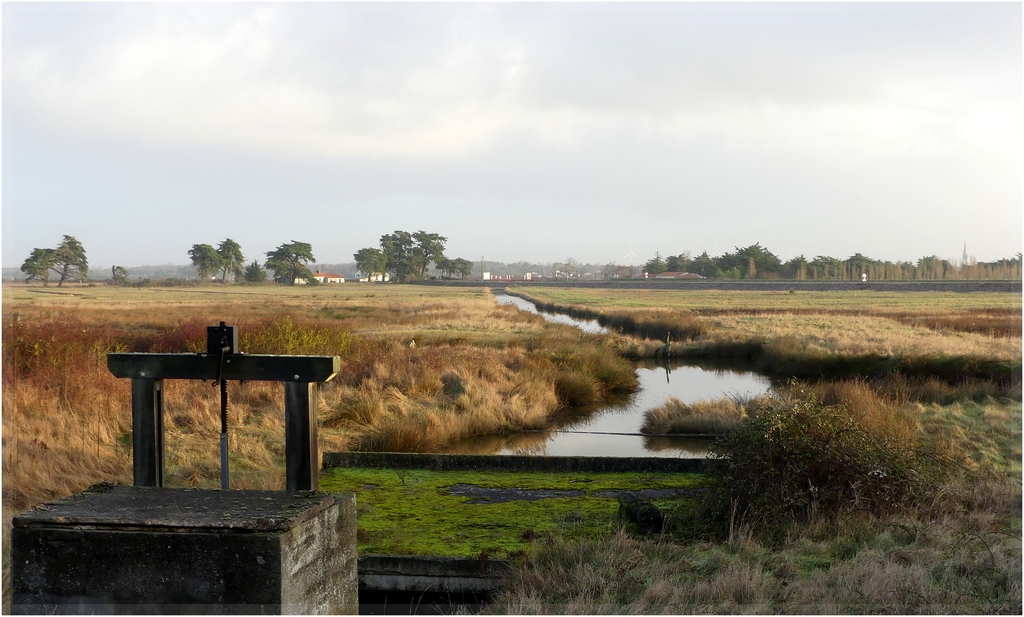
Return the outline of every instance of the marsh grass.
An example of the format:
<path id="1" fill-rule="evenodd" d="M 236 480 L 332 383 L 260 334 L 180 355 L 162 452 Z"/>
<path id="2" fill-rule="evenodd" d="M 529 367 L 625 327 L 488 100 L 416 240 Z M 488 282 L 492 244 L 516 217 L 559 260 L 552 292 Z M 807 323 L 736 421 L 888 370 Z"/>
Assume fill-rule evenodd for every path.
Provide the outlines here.
<path id="1" fill-rule="evenodd" d="M 666 403 L 645 412 L 640 432 L 648 434 L 721 434 L 738 427 L 746 416 L 745 402 L 727 398 L 715 400 L 702 400 L 688 404 L 673 396 Z"/>
<path id="2" fill-rule="evenodd" d="M 641 317 L 655 311 L 667 321 L 676 317 L 699 325 L 673 336 L 672 357 L 747 357 L 760 362 L 760 369 L 798 376 L 855 374 L 863 370 L 885 371 L 904 368 L 916 375 L 967 373 L 983 380 L 1007 374 L 1020 375 L 1020 333 L 1013 326 L 958 330 L 944 325 L 943 314 L 950 314 L 950 323 L 962 317 L 977 324 L 988 318 L 1018 323 L 1021 307 L 1020 294 L 871 293 L 861 292 L 810 292 L 793 295 L 773 292 L 720 292 L 531 288 L 528 293 L 513 289 L 517 295 L 561 311 L 576 312 L 590 316 L 621 314 Z M 638 343 L 629 340 L 619 343 L 629 352 L 648 357 L 661 353 L 663 347 L 656 342 Z M 663 331 L 650 338 L 664 343 Z M 634 336 L 628 327 L 619 331 Z"/>
<path id="3" fill-rule="evenodd" d="M 585 306 L 564 304 L 548 301 L 518 290 L 507 289 L 506 293 L 520 297 L 532 302 L 541 310 L 553 311 L 588 320 L 597 320 L 599 324 L 613 330 L 642 338 L 664 340 L 669 337 L 679 340 L 692 340 L 706 332 L 708 326 L 689 311 L 675 311 L 667 309 L 653 308 L 624 310 L 606 309 L 598 309 Z"/>
<path id="4" fill-rule="evenodd" d="M 990 523 L 974 526 L 968 517 L 932 520 L 909 516 L 883 520 L 864 516 L 844 521 L 838 530 L 836 523 L 819 519 L 794 533 L 782 546 L 769 547 L 746 535 L 729 544 L 698 542 L 682 544 L 621 533 L 602 539 L 574 541 L 555 540 L 536 544 L 529 559 L 516 569 L 511 583 L 485 612 L 492 614 L 721 614 L 784 613 L 788 614 L 939 613 L 1014 614 L 1021 612 L 1021 542 Z"/>
<path id="5" fill-rule="evenodd" d="M 339 388 L 332 393 L 328 411 L 323 417 L 324 426 L 342 428 L 350 437 L 349 447 L 353 449 L 403 452 L 432 452 L 457 439 L 514 430 L 543 428 L 560 404 L 553 384 L 540 379 L 537 373 L 541 362 L 521 350 L 507 352 L 486 348 L 436 346 L 407 349 L 387 356 L 374 354 L 373 360 L 352 368 L 339 383 Z"/>
<path id="6" fill-rule="evenodd" d="M 632 367 L 598 337 L 583 337 L 573 328 L 547 324 L 541 318 L 496 305 L 486 290 L 432 290 L 427 288 L 354 286 L 343 289 L 222 288 L 140 289 L 83 288 L 55 290 L 4 287 L 3 348 L 4 511 L 8 514 L 102 481 L 130 482 L 130 393 L 127 383 L 113 377 L 106 368 L 107 352 L 193 352 L 205 349 L 207 326 L 221 320 L 240 326 L 240 348 L 247 353 L 341 355 L 344 360 L 341 375 L 321 388 L 321 449 L 366 448 L 429 451 L 468 436 L 543 427 L 560 407 L 577 404 L 583 398 L 555 386 L 575 379 L 589 384 L 588 401 L 636 387 Z M 283 394 L 279 383 L 248 382 L 229 384 L 232 485 L 247 488 L 278 488 L 283 480 Z M 167 382 L 166 408 L 168 485 L 175 486 L 216 486 L 218 476 L 217 440 L 219 405 L 216 388 L 202 382 Z"/>

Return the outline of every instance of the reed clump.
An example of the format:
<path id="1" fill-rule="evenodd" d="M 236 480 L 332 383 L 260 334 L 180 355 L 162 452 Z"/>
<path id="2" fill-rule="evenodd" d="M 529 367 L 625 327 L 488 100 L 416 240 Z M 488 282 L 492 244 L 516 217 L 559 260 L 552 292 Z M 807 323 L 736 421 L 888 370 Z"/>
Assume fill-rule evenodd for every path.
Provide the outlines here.
<path id="1" fill-rule="evenodd" d="M 401 452 L 435 452 L 452 441 L 473 436 L 544 427 L 559 406 L 553 382 L 538 378 L 542 363 L 521 351 L 512 353 L 524 357 L 517 359 L 500 350 L 484 348 L 449 348 L 439 346 L 405 349 L 400 353 L 376 356 L 347 371 L 338 388 L 329 395 L 329 410 L 324 417 L 324 426 L 343 429 L 350 437 L 349 449 Z"/>
<path id="2" fill-rule="evenodd" d="M 639 384 L 632 364 L 606 349 L 595 346 L 590 347 L 563 345 L 541 352 L 540 356 L 552 366 L 554 375 L 553 379 L 556 393 L 563 406 L 582 406 L 595 404 L 605 399 L 608 395 L 625 393 L 634 391 Z"/>
<path id="3" fill-rule="evenodd" d="M 640 432 L 648 434 L 686 434 L 709 435 L 722 434 L 738 427 L 746 417 L 745 403 L 727 398 L 712 400 L 701 400 L 688 404 L 673 396 L 666 403 L 645 412 Z"/>

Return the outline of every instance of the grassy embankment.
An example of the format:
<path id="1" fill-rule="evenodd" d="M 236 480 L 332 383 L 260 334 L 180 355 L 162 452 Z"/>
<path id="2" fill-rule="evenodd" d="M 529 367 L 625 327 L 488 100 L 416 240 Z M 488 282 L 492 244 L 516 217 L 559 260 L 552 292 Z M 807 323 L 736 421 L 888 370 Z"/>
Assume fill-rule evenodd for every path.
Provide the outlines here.
<path id="1" fill-rule="evenodd" d="M 355 449 L 433 451 L 450 441 L 472 435 L 544 427 L 559 407 L 593 402 L 636 387 L 634 369 L 597 338 L 496 304 L 488 291 L 479 289 L 434 289 L 422 287 L 347 285 L 311 288 L 245 287 L 174 289 L 124 289 L 70 286 L 60 289 L 20 286 L 3 287 L 3 503 L 5 538 L 13 514 L 45 500 L 67 495 L 102 481 L 130 483 L 130 384 L 109 374 L 104 356 L 111 351 L 193 352 L 205 348 L 205 327 L 223 320 L 240 326 L 240 347 L 247 353 L 318 354 L 342 356 L 342 372 L 321 390 L 320 451 Z M 240 488 L 283 488 L 283 387 L 272 382 L 229 383 L 232 486 Z M 219 400 L 216 387 L 202 382 L 170 381 L 166 383 L 166 476 L 168 486 L 217 486 L 218 477 Z"/>
<path id="2" fill-rule="evenodd" d="M 675 358 L 707 359 L 742 366 L 775 376 L 805 378 L 888 375 L 898 371 L 906 376 L 934 377 L 955 383 L 970 378 L 1010 384 L 1019 381 L 1021 369 L 1021 298 L 1018 294 L 986 293 L 982 294 L 871 292 L 798 292 L 669 291 L 532 288 L 514 288 L 510 291 L 545 307 L 592 319 L 628 336 L 618 343 L 621 353 L 639 358 L 663 355 L 666 335 L 672 336 L 671 355 Z"/>
<path id="3" fill-rule="evenodd" d="M 586 290 L 530 290 L 533 295 L 586 300 L 590 317 L 599 310 L 633 323 L 687 319 L 699 326 L 680 350 L 748 342 L 766 348 L 780 338 L 799 337 L 791 353 L 830 358 L 899 356 L 905 366 L 949 368 L 948 357 L 969 357 L 966 367 L 986 362 L 1006 368 L 993 382 L 980 375 L 874 372 L 874 377 L 791 383 L 770 396 L 748 401 L 707 401 L 690 406 L 673 402 L 649 414 L 651 433 L 699 429 L 726 431 L 713 448 L 724 460 L 709 467 L 709 485 L 715 488 L 692 514 L 670 518 L 666 536 L 659 540 L 620 534 L 611 538 L 541 544 L 491 610 L 522 613 L 731 612 L 859 613 L 864 612 L 1021 612 L 1021 428 L 1019 331 L 981 333 L 914 325 L 882 314 L 1001 309 L 1020 305 L 1020 297 L 834 294 L 797 300 L 780 294 L 635 292 L 612 298 Z M 642 350 L 658 344 L 625 338 L 620 344 Z M 713 304 L 726 298 L 743 312 L 735 314 Z M 764 367 L 778 360 L 764 353 L 756 359 Z M 845 300 L 852 311 L 837 314 L 835 304 Z"/>

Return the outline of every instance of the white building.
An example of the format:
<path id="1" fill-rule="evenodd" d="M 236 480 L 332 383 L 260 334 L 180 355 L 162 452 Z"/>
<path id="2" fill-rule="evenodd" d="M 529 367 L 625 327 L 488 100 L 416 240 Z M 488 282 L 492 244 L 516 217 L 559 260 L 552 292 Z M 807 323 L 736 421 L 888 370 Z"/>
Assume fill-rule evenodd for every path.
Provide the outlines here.
<path id="1" fill-rule="evenodd" d="M 313 278 L 322 284 L 336 284 L 345 283 L 345 278 L 337 274 L 329 273 L 323 273 L 318 271 L 313 274 Z"/>

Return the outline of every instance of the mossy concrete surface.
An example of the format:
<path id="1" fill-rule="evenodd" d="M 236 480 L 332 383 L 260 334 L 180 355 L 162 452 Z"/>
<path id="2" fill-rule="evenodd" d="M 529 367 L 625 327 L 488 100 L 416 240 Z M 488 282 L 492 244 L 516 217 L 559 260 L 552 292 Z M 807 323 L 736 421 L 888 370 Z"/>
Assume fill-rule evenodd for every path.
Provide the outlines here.
<path id="1" fill-rule="evenodd" d="M 506 558 L 524 555 L 534 541 L 547 537 L 572 538 L 597 538 L 617 532 L 627 521 L 619 515 L 617 493 L 677 489 L 671 496 L 651 500 L 664 511 L 680 511 L 694 506 L 693 489 L 700 488 L 703 477 L 699 474 L 671 473 L 636 473 L 467 471 L 440 471 L 421 469 L 335 468 L 323 469 L 319 489 L 333 493 L 355 493 L 357 502 L 357 534 L 359 554 L 374 554 Z M 486 500 L 451 487 L 468 486 L 490 489 L 511 489 L 508 494 L 551 495 L 534 499 Z"/>
<path id="2" fill-rule="evenodd" d="M 702 471 L 704 459 L 648 457 L 497 455 L 441 454 L 390 452 L 325 452 L 323 456 L 323 467 L 427 469 L 438 471 L 463 471 L 486 470 L 528 472 L 640 472 L 677 473 L 696 473 Z"/>

